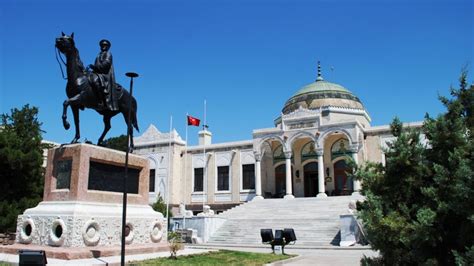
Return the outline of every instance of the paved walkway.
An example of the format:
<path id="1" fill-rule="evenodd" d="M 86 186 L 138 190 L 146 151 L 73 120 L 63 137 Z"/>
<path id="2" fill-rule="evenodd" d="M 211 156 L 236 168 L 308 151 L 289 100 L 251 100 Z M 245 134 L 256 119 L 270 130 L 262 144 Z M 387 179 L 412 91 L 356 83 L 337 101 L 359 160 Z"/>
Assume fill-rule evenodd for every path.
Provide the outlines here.
<path id="1" fill-rule="evenodd" d="M 119 256 L 113 256 L 109 257 L 105 257 L 86 259 L 67 260 L 53 259 L 47 259 L 48 263 L 47 265 L 55 265 L 59 266 L 66 265 L 76 265 L 80 266 L 84 265 L 93 265 L 91 266 L 100 265 L 120 265 L 121 257 Z M 135 261 L 139 261 L 156 258 L 167 257 L 171 254 L 167 251 L 165 252 L 161 252 L 145 254 L 137 255 L 127 255 L 125 259 L 129 263 Z M 6 262 L 14 264 L 19 264 L 19 256 L 17 255 L 8 254 L 0 253 L 0 262 Z M 213 250 L 203 249 L 192 249 L 186 248 L 178 252 L 178 255 L 189 255 L 194 254 L 205 253 Z"/>
<path id="2" fill-rule="evenodd" d="M 294 249 L 290 248 L 285 250 L 286 253 L 299 255 L 297 257 L 287 260 L 270 264 L 271 265 L 330 265 L 334 266 L 343 265 L 360 265 L 360 260 L 364 255 L 369 256 L 377 256 L 378 253 L 368 249 L 361 249 L 357 247 L 351 249 L 342 249 L 338 248 L 328 249 Z M 120 256 L 112 256 L 90 259 L 66 260 L 52 259 L 48 259 L 48 265 L 120 265 Z M 178 256 L 204 253 L 221 249 L 263 253 L 271 253 L 271 248 L 259 248 L 255 247 L 251 248 L 241 247 L 211 247 L 213 248 L 195 246 L 187 247 L 183 250 L 178 252 Z M 169 252 L 159 252 L 150 254 L 134 255 L 129 255 L 125 257 L 128 262 L 144 260 L 169 256 Z M 18 255 L 0 253 L 0 262 L 4 261 L 18 265 L 19 259 Z"/>
<path id="3" fill-rule="evenodd" d="M 378 253 L 365 247 L 357 246 L 359 247 L 347 248 L 340 248 L 336 247 L 332 248 L 316 249 L 297 249 L 289 248 L 285 249 L 285 253 L 298 255 L 297 257 L 287 260 L 270 264 L 271 265 L 329 265 L 333 266 L 360 265 L 360 261 L 363 256 L 374 257 L 378 255 Z M 224 247 L 219 248 L 215 247 L 213 248 L 220 249 L 235 250 L 251 252 L 266 253 L 270 253 L 271 251 L 270 247 L 266 248 Z M 192 247 L 197 249 L 199 247 Z"/>
<path id="4" fill-rule="evenodd" d="M 348 265 L 360 265 L 360 261 L 363 256 L 373 257 L 378 255 L 378 253 L 371 250 L 293 250 L 286 252 L 292 254 L 297 254 L 300 256 L 284 261 L 278 262 L 271 265 L 330 265 L 334 266 L 339 265 L 343 266 Z"/>

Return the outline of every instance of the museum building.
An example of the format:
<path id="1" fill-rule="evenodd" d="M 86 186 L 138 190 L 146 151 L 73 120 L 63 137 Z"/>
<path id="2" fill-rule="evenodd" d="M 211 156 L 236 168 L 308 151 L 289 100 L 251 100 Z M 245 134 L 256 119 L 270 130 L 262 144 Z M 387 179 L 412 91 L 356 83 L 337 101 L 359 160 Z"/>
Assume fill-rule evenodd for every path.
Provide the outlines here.
<path id="1" fill-rule="evenodd" d="M 243 141 L 216 143 L 212 143 L 212 133 L 206 129 L 199 131 L 199 144 L 195 146 L 187 146 L 176 130 L 168 133 L 160 132 L 153 124 L 140 136 L 134 138 L 135 144 L 135 153 L 148 157 L 150 164 L 150 203 L 156 202 L 158 194 L 165 198 L 169 195 L 173 212 L 177 212 L 179 204 L 184 203 L 186 208 L 196 213 L 201 212 L 204 205 L 208 205 L 217 213 L 253 199 L 338 196 L 358 193 L 362 184 L 348 177 L 347 158 L 351 158 L 357 163 L 368 161 L 385 163 L 384 149 L 387 141 L 393 140 L 389 125 L 370 127 L 371 119 L 361 100 L 344 86 L 324 80 L 318 64 L 318 74 L 315 81 L 299 89 L 285 103 L 278 118 L 274 120 L 275 127 L 253 130 L 252 139 Z M 411 127 L 421 127 L 421 121 L 404 125 Z"/>

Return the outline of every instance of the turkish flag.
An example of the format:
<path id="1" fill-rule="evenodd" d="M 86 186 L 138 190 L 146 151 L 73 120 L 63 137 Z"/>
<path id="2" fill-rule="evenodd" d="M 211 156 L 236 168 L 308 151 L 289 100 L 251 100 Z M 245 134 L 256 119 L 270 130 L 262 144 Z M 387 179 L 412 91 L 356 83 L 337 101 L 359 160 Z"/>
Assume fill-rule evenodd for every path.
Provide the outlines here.
<path id="1" fill-rule="evenodd" d="M 199 126 L 200 122 L 200 119 L 193 117 L 188 115 L 187 118 L 187 123 L 189 127 L 189 125 L 194 126 Z"/>

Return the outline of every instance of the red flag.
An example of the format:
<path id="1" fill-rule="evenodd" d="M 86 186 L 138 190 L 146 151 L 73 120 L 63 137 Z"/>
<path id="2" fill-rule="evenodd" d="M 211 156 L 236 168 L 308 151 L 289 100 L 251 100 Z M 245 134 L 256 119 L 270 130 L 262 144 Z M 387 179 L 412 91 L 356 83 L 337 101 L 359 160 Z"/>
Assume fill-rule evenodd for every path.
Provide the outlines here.
<path id="1" fill-rule="evenodd" d="M 200 119 L 193 117 L 188 115 L 187 118 L 187 123 L 189 127 L 189 125 L 194 126 L 199 126 L 200 122 Z"/>

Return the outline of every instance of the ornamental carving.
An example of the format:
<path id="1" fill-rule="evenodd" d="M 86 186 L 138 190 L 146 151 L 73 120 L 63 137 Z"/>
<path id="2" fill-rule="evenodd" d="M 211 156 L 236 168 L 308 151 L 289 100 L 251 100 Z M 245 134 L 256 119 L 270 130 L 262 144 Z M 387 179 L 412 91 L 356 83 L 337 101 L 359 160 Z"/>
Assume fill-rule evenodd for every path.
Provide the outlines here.
<path id="1" fill-rule="evenodd" d="M 333 160 L 339 157 L 348 156 L 352 153 L 351 148 L 350 150 L 349 142 L 347 139 L 343 138 L 341 139 L 340 139 L 333 144 L 331 148 L 331 159 Z"/>
<path id="2" fill-rule="evenodd" d="M 316 159 L 317 157 L 316 151 L 315 148 L 315 144 L 312 140 L 304 145 L 301 151 L 301 158 L 302 162 L 303 162 L 309 159 Z"/>
<path id="3" fill-rule="evenodd" d="M 283 115 L 283 117 L 285 120 L 289 119 L 294 120 L 292 119 L 304 118 L 310 116 L 317 116 L 319 112 L 317 111 L 305 109 L 301 107 L 300 107 L 293 112 L 285 115 Z"/>

